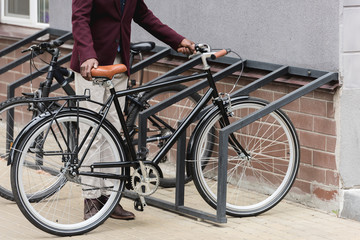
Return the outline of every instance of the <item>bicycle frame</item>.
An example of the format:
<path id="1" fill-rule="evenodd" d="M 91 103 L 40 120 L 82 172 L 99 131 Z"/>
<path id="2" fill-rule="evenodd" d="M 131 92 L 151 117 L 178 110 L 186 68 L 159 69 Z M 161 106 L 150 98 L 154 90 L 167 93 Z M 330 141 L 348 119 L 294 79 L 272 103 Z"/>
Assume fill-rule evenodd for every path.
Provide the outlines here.
<path id="1" fill-rule="evenodd" d="M 228 116 L 223 102 L 220 98 L 211 73 L 209 69 L 205 69 L 205 73 L 200 73 L 189 76 L 175 78 L 171 77 L 172 81 L 166 82 L 165 80 L 160 83 L 156 83 L 131 89 L 116 92 L 115 89 L 110 87 L 111 96 L 109 97 L 100 111 L 102 118 L 98 127 L 95 132 L 96 135 L 105 119 L 112 102 L 114 103 L 122 128 L 125 140 L 119 139 L 122 145 L 128 147 L 130 155 L 130 161 L 120 162 L 98 162 L 91 165 L 92 172 L 80 172 L 79 175 L 83 175 L 103 178 L 105 174 L 92 171 L 97 168 L 135 167 L 139 165 L 139 161 L 145 161 L 146 155 L 141 148 L 136 152 L 132 142 L 131 137 L 126 127 L 124 115 L 122 112 L 118 98 L 131 94 L 155 89 L 160 87 L 164 87 L 207 77 L 210 87 L 191 112 L 170 137 L 151 162 L 152 164 L 157 165 L 160 161 L 176 142 L 180 135 L 184 133 L 189 125 L 193 122 L 196 117 L 211 99 L 214 99 L 214 103 L 218 106 L 224 120 L 225 125 L 229 124 Z M 83 156 L 79 161 L 76 168 L 79 168 L 83 162 L 89 149 L 95 138 L 95 135 L 90 141 L 88 146 Z M 129 176 L 119 176 L 109 175 L 105 177 L 127 180 Z M 243 149 L 237 141 L 235 143 L 237 149 Z M 111 81 L 107 81 L 106 84 L 111 85 Z"/>

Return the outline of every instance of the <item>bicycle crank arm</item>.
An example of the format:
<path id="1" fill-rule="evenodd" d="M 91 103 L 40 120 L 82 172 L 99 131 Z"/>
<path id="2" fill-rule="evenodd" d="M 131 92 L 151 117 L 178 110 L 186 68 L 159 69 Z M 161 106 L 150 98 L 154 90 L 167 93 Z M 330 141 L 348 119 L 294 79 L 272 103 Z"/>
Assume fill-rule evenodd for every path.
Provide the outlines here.
<path id="1" fill-rule="evenodd" d="M 145 209 L 143 208 L 147 206 L 147 205 L 145 201 L 145 200 L 144 196 L 140 196 L 139 194 L 139 198 L 135 199 L 134 204 L 134 209 L 137 211 L 142 211 Z"/>

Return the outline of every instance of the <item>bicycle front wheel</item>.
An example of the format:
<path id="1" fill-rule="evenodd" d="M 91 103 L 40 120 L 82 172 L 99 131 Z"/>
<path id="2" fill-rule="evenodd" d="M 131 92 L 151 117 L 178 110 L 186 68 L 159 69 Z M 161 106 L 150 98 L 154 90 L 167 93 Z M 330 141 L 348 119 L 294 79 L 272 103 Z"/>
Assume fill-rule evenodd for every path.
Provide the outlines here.
<path id="1" fill-rule="evenodd" d="M 88 145 L 88 140 L 94 136 L 95 130 L 99 125 L 99 120 L 96 115 L 86 112 L 67 111 L 59 112 L 55 119 L 51 115 L 44 116 L 34 123 L 31 127 L 23 136 L 19 136 L 19 141 L 14 148 L 15 153 L 11 170 L 12 189 L 18 206 L 27 219 L 37 227 L 49 233 L 62 236 L 68 236 L 86 233 L 98 226 L 105 221 L 119 201 L 124 187 L 123 180 L 115 179 L 111 180 L 82 175 L 83 172 L 89 172 L 91 163 L 101 161 L 105 162 L 124 161 L 124 152 L 122 146 L 117 142 L 118 137 L 113 126 L 106 122 L 102 124 L 96 136 L 92 151 L 83 151 Z M 103 169 L 100 173 L 106 173 L 120 175 L 125 171 L 117 167 L 117 169 Z M 85 220 L 84 213 L 92 208 L 98 211 Z M 98 191 L 99 196 L 94 194 L 93 201 L 84 201 L 92 191 Z M 43 198 L 35 201 L 31 198 L 41 195 L 38 193 L 48 193 L 42 194 Z M 84 157 L 84 164 L 79 167 L 75 162 L 80 162 Z"/>
<path id="2" fill-rule="evenodd" d="M 227 193 L 226 210 L 228 215 L 237 216 L 250 216 L 259 214 L 270 209 L 280 202 L 292 186 L 297 173 L 299 162 L 299 143 L 295 129 L 286 115 L 281 110 L 276 110 L 231 134 L 228 146 L 222 146 L 228 148 Z M 217 207 L 217 190 L 219 147 L 219 132 L 221 128 L 222 117 L 219 111 L 215 111 L 212 115 L 202 122 L 195 140 L 191 155 L 193 176 L 195 184 L 202 197 L 213 207 Z M 230 102 L 233 116 L 229 117 L 231 124 L 264 107 L 268 103 L 257 99 L 243 99 Z M 239 148 L 234 147 L 235 138 L 246 151 L 242 153 Z M 206 148 L 212 145 L 212 149 Z"/>

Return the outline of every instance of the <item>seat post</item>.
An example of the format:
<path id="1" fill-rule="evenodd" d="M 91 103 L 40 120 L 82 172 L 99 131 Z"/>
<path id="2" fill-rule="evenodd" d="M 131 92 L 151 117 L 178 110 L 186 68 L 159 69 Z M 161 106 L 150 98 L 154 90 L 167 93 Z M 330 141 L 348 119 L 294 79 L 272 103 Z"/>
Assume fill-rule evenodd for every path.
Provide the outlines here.
<path id="1" fill-rule="evenodd" d="M 118 97 L 116 95 L 116 91 L 111 80 L 110 80 L 106 82 L 110 82 L 111 83 L 105 83 L 110 85 L 109 88 L 111 94 L 112 100 L 113 101 L 121 124 L 121 128 L 123 129 L 123 133 L 126 140 L 125 142 L 129 144 L 131 144 L 131 138 L 129 133 L 127 130 L 126 122 L 120 105 Z M 133 147 L 129 146 L 128 148 L 130 151 L 131 156 L 133 160 L 136 160 L 136 153 Z M 120 133 L 120 128 L 119 131 Z"/>

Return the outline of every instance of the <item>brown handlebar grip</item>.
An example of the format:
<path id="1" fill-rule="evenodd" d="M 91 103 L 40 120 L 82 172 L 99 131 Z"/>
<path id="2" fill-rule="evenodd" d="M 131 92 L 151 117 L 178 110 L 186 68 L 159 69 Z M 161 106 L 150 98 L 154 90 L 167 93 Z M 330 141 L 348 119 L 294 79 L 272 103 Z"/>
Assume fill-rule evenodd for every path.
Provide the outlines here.
<path id="1" fill-rule="evenodd" d="M 223 49 L 211 55 L 211 59 L 214 60 L 220 57 L 222 57 L 229 53 L 231 50 L 229 49 Z"/>

